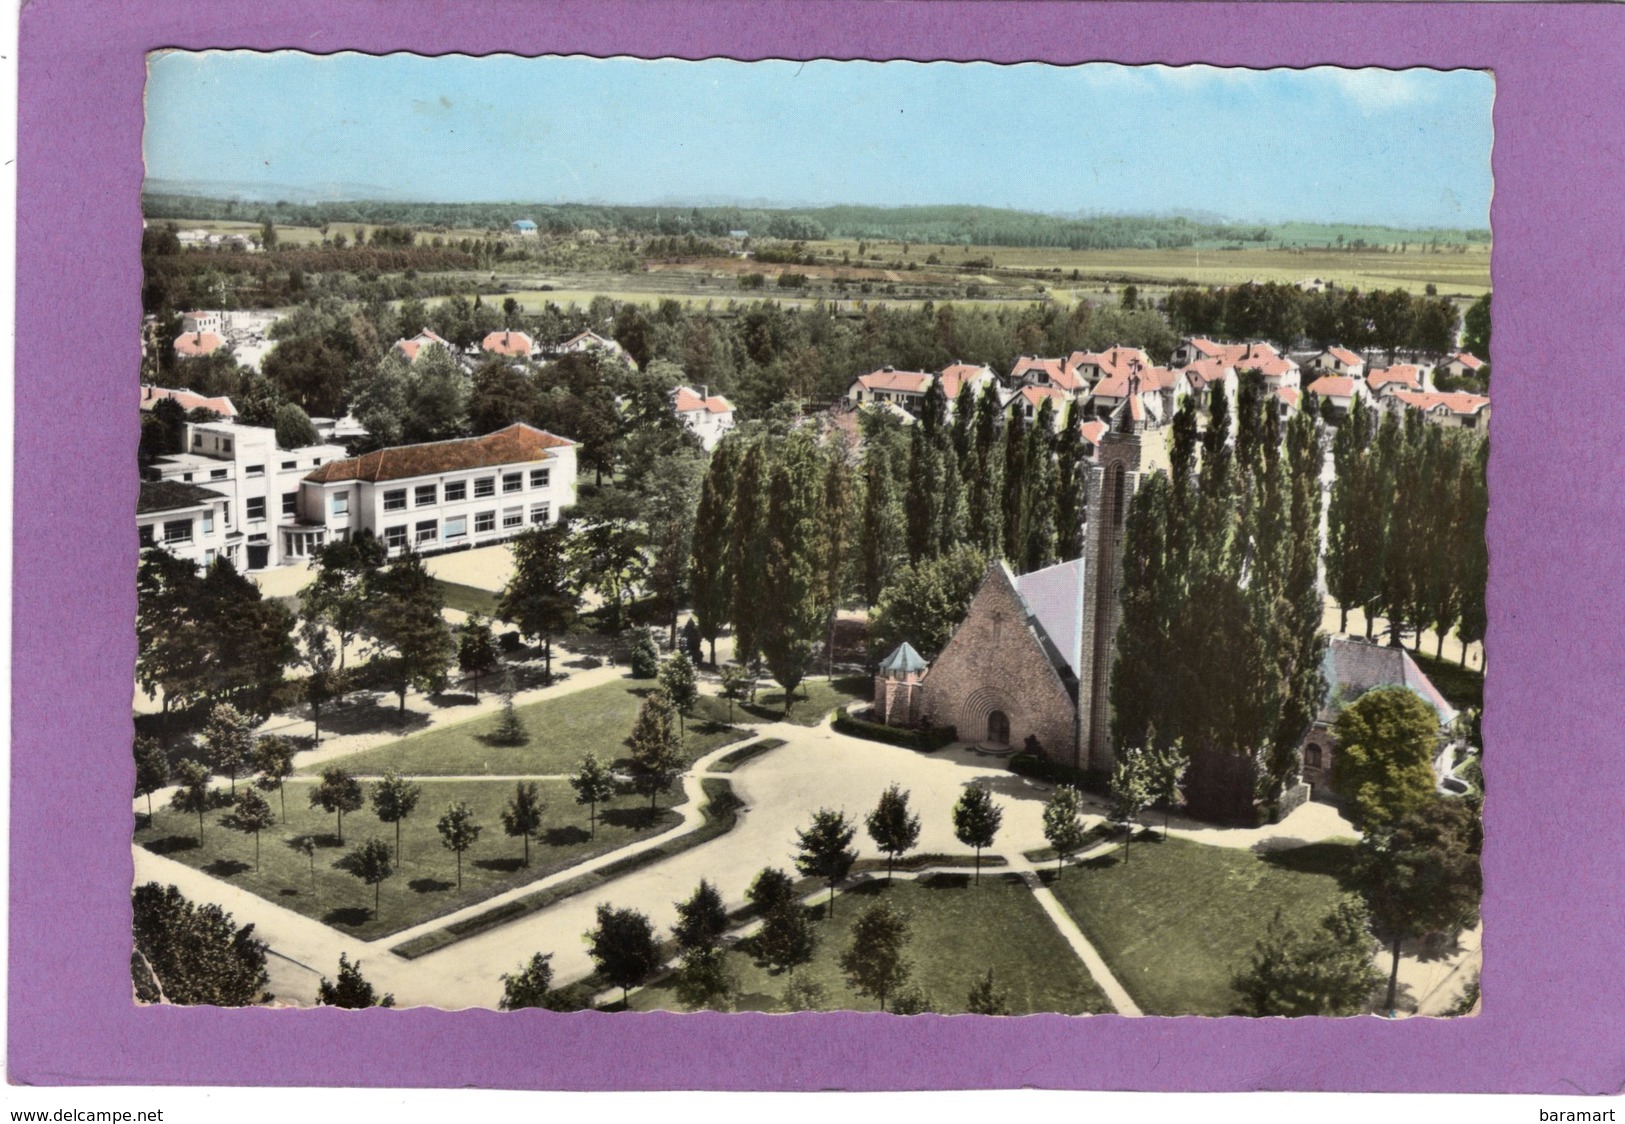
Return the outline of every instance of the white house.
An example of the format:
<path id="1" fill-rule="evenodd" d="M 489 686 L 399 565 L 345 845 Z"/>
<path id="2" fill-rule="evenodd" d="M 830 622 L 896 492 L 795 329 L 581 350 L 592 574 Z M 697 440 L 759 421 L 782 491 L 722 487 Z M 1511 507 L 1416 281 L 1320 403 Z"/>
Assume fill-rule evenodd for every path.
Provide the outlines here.
<path id="1" fill-rule="evenodd" d="M 1323 402 L 1329 401 L 1335 418 L 1340 420 L 1346 416 L 1356 398 L 1370 399 L 1369 390 L 1364 380 L 1354 376 L 1326 374 L 1313 381 L 1307 388 L 1306 393 L 1312 397 L 1310 401 L 1318 411 Z"/>
<path id="2" fill-rule="evenodd" d="M 1337 375 L 1362 376 L 1365 372 L 1366 367 L 1364 358 L 1352 350 L 1338 346 L 1332 346 L 1323 350 L 1308 361 L 1309 370 Z"/>
<path id="3" fill-rule="evenodd" d="M 523 237 L 535 237 L 538 233 L 537 225 L 533 220 L 525 219 L 514 220 L 511 226 L 513 232 Z"/>
<path id="4" fill-rule="evenodd" d="M 562 509 L 576 503 L 576 443 L 520 422 L 484 436 L 383 449 L 359 457 L 335 459 L 306 474 L 298 496 L 297 517 L 300 525 L 318 528 L 335 542 L 366 530 L 383 541 L 393 556 L 408 547 L 427 552 L 490 544 L 513 538 L 530 526 L 555 524 Z"/>
<path id="5" fill-rule="evenodd" d="M 989 367 L 960 363 L 947 365 L 938 375 L 951 412 L 954 408 L 963 387 L 967 384 L 971 386 L 973 400 L 999 381 Z"/>
<path id="6" fill-rule="evenodd" d="M 558 345 L 554 352 L 560 355 L 573 352 L 596 352 L 623 362 L 635 370 L 637 365 L 618 341 L 601 336 L 590 330 L 585 330 Z"/>
<path id="7" fill-rule="evenodd" d="M 1485 361 L 1467 352 L 1458 352 L 1453 354 L 1440 365 L 1439 369 L 1452 376 L 1458 378 L 1468 375 L 1480 375 L 1485 365 Z"/>
<path id="8" fill-rule="evenodd" d="M 869 374 L 858 376 L 849 386 L 846 397 L 854 405 L 890 402 L 917 414 L 920 410 L 925 396 L 935 379 L 933 374 L 922 372 L 896 371 L 888 366 Z"/>
<path id="9" fill-rule="evenodd" d="M 537 349 L 532 337 L 522 331 L 498 330 L 487 334 L 480 343 L 480 350 L 487 355 L 517 358 L 529 358 L 536 353 Z"/>
<path id="10" fill-rule="evenodd" d="M 1390 387 L 1417 392 L 1429 392 L 1434 389 L 1430 369 L 1410 364 L 1394 364 L 1389 367 L 1369 371 L 1366 376 L 1367 387 L 1374 394 L 1379 394 L 1386 388 Z"/>
<path id="11" fill-rule="evenodd" d="M 173 399 L 186 411 L 194 409 L 207 409 L 228 419 L 235 418 L 238 413 L 228 396 L 207 397 L 185 389 L 171 389 L 148 385 L 142 385 L 140 407 L 143 412 L 150 412 L 160 400 Z"/>
<path id="12" fill-rule="evenodd" d="M 239 569 L 259 570 L 309 556 L 326 541 L 325 527 L 303 518 L 300 499 L 303 478 L 313 470 L 347 455 L 343 446 L 322 444 L 291 450 L 278 449 L 273 429 L 220 422 L 188 423 L 184 431 L 184 452 L 156 460 L 153 464 L 161 482 L 200 485 L 222 494 L 226 501 L 223 512 L 224 538 L 221 548 Z"/>
<path id="13" fill-rule="evenodd" d="M 224 336 L 224 325 L 222 312 L 218 310 L 200 310 L 181 313 L 182 323 L 182 334 L 205 332 Z"/>
<path id="14" fill-rule="evenodd" d="M 136 510 L 140 545 L 144 549 L 160 546 L 177 556 L 188 559 L 203 569 L 226 551 L 228 497 L 220 491 L 181 481 L 142 481 Z"/>
<path id="15" fill-rule="evenodd" d="M 1486 397 L 1463 392 L 1445 393 L 1409 391 L 1389 385 L 1379 397 L 1380 404 L 1391 412 L 1402 415 L 1405 409 L 1415 409 L 1421 411 L 1425 420 L 1432 424 L 1453 428 L 1480 429 L 1487 428 L 1490 414 L 1490 400 Z"/>
<path id="16" fill-rule="evenodd" d="M 409 339 L 398 339 L 393 346 L 393 350 L 410 362 L 414 362 L 420 355 L 424 346 L 435 346 L 443 348 L 448 354 L 455 355 L 457 350 L 453 345 L 425 326 L 417 335 Z"/>
<path id="17" fill-rule="evenodd" d="M 677 386 L 671 393 L 673 409 L 680 421 L 698 437 L 704 449 L 710 453 L 734 425 L 734 408 L 725 397 L 709 395 L 708 388 L 703 386 L 697 391 L 687 386 Z"/>
<path id="18" fill-rule="evenodd" d="M 1114 346 L 1100 353 L 1077 351 L 1070 354 L 1063 363 L 1063 373 L 1078 383 L 1071 391 L 1074 395 L 1086 389 L 1092 389 L 1104 379 L 1128 375 L 1135 365 L 1148 368 L 1153 365 L 1149 355 L 1143 349 L 1120 346 Z"/>

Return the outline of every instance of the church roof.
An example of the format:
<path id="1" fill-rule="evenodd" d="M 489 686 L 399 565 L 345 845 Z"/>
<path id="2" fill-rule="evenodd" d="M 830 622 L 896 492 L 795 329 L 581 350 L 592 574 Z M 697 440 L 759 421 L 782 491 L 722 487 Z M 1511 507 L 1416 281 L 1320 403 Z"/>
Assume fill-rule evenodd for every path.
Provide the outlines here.
<path id="1" fill-rule="evenodd" d="M 879 665 L 882 672 L 904 673 L 926 670 L 928 664 L 910 644 L 904 641 Z"/>
<path id="2" fill-rule="evenodd" d="M 1360 640 L 1335 637 L 1329 643 L 1323 666 L 1327 687 L 1327 694 L 1316 720 L 1328 725 L 1335 721 L 1339 712 L 1366 692 L 1380 687 L 1403 686 L 1414 692 L 1436 711 L 1441 725 L 1447 725 L 1457 717 L 1457 712 L 1403 649 Z"/>
<path id="3" fill-rule="evenodd" d="M 1039 627 L 1040 637 L 1053 662 L 1059 661 L 1056 669 L 1077 678 L 1081 632 L 1082 588 L 1084 566 L 1080 558 L 1014 577 L 1013 584 Z"/>

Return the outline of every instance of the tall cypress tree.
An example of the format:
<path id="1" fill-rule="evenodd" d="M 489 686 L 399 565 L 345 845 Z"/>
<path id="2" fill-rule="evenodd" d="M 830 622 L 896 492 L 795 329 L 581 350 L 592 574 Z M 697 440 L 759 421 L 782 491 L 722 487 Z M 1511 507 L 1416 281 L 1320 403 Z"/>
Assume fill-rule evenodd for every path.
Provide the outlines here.
<path id="1" fill-rule="evenodd" d="M 759 617 L 762 610 L 762 568 L 765 557 L 767 536 L 766 457 L 763 442 L 757 441 L 748 448 L 738 467 L 731 524 L 731 541 L 727 565 L 730 578 L 730 617 L 734 625 L 735 661 L 747 666 L 759 653 Z"/>
<path id="2" fill-rule="evenodd" d="M 1056 555 L 1059 561 L 1068 561 L 1081 557 L 1083 550 L 1083 526 L 1086 515 L 1088 468 L 1083 454 L 1082 418 L 1078 400 L 1074 399 L 1067 404 L 1063 426 L 1055 446 L 1056 480 Z"/>
<path id="3" fill-rule="evenodd" d="M 865 446 L 864 466 L 863 510 L 859 536 L 861 583 L 865 605 L 872 612 L 882 593 L 891 583 L 900 563 L 899 548 L 904 529 L 903 514 L 897 498 L 890 459 L 883 448 L 874 442 Z"/>
<path id="4" fill-rule="evenodd" d="M 1056 441 L 1053 400 L 1046 398 L 1040 407 L 1034 424 L 1026 434 L 1024 465 L 1027 490 L 1022 566 L 1023 572 L 1031 572 L 1054 563 L 1057 532 L 1057 486 L 1053 453 Z"/>
<path id="5" fill-rule="evenodd" d="M 1467 644 L 1484 640 L 1487 624 L 1486 591 L 1488 565 L 1487 530 L 1488 499 L 1486 473 L 1489 454 L 1489 441 L 1483 438 L 1472 445 L 1464 458 L 1459 500 L 1464 514 L 1459 524 L 1456 554 L 1460 561 L 1458 635 L 1462 643 L 1461 662 L 1465 667 Z"/>
<path id="6" fill-rule="evenodd" d="M 982 394 L 977 403 L 972 447 L 974 465 L 969 473 L 970 487 L 967 508 L 967 532 L 972 544 L 989 553 L 993 552 L 1003 531 L 998 514 L 1002 475 L 999 454 L 999 428 L 998 393 L 991 386 Z"/>
<path id="7" fill-rule="evenodd" d="M 941 524 L 943 501 L 943 468 L 941 451 L 922 422 L 911 428 L 908 467 L 908 483 L 905 508 L 907 524 L 907 547 L 910 564 L 916 564 L 936 556 L 940 547 Z"/>
<path id="8" fill-rule="evenodd" d="M 1003 437 L 1003 505 L 1000 544 L 1002 556 L 1008 560 L 1019 562 L 1024 544 L 1026 527 L 1025 508 L 1028 492 L 1026 476 L 1026 429 L 1018 407 L 1009 414 Z"/>
<path id="9" fill-rule="evenodd" d="M 822 598 L 828 623 L 828 636 L 826 644 L 827 673 L 833 679 L 834 628 L 840 604 L 850 588 L 852 528 L 854 485 L 852 469 L 845 456 L 844 446 L 836 441 L 827 452 L 819 517 L 819 533 L 822 549 L 820 568 L 823 581 Z"/>
<path id="10" fill-rule="evenodd" d="M 799 432 L 784 440 L 769 477 L 768 533 L 761 585 L 757 643 L 775 680 L 785 689 L 786 714 L 795 689 L 801 684 L 809 665 L 813 646 L 824 630 L 824 595 L 829 587 L 821 570 L 822 555 L 820 513 L 823 483 L 816 449 L 807 433 Z"/>
<path id="11" fill-rule="evenodd" d="M 732 510 L 736 496 L 737 442 L 724 440 L 714 452 L 702 489 L 696 512 L 690 570 L 692 606 L 700 636 L 710 644 L 712 665 L 716 663 L 715 639 L 729 615 L 731 589 L 728 563 L 731 542 Z"/>

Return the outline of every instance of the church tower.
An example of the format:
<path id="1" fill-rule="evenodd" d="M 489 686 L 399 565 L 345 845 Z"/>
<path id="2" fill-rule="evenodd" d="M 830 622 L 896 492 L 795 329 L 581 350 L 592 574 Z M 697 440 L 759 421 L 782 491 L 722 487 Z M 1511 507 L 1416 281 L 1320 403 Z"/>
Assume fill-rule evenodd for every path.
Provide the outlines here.
<path id="1" fill-rule="evenodd" d="M 1091 471 L 1084 542 L 1086 580 L 1081 583 L 1081 623 L 1076 756 L 1073 764 L 1078 768 L 1109 771 L 1115 763 L 1111 737 L 1110 684 L 1121 612 L 1122 550 L 1126 520 L 1139 485 L 1151 472 L 1170 470 L 1166 430 L 1147 423 L 1136 385 L 1131 384 L 1129 397 L 1112 413 L 1109 429 L 1099 443 L 1098 462 Z"/>

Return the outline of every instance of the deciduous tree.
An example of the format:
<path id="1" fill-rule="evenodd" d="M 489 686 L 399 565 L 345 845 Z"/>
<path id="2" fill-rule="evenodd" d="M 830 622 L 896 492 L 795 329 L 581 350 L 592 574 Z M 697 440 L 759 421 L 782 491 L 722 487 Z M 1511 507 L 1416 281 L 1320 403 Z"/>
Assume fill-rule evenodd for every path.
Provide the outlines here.
<path id="1" fill-rule="evenodd" d="M 364 804 L 363 790 L 359 782 L 347 772 L 338 766 L 332 766 L 322 771 L 320 782 L 313 787 L 309 795 L 310 807 L 318 807 L 337 816 L 337 827 L 336 832 L 338 844 L 343 846 L 342 821 L 345 813 L 359 810 Z"/>
<path id="2" fill-rule="evenodd" d="M 585 936 L 589 944 L 589 953 L 600 976 L 611 984 L 623 990 L 623 1005 L 629 997 L 629 989 L 646 981 L 661 964 L 653 926 L 646 915 L 631 909 L 616 909 L 604 904 L 597 907 L 597 926 Z"/>
<path id="3" fill-rule="evenodd" d="M 1382 977 L 1371 959 L 1376 946 L 1364 908 L 1357 899 L 1345 899 L 1310 932 L 1294 929 L 1278 908 L 1246 969 L 1237 974 L 1232 984 L 1242 999 L 1237 1013 L 1250 1016 L 1351 1016 L 1365 1012 Z"/>
<path id="4" fill-rule="evenodd" d="M 498 658 L 488 621 L 477 612 L 471 614 L 458 631 L 457 657 L 460 670 L 467 676 L 472 676 L 476 700 L 478 700 L 480 679 L 497 666 Z"/>
<path id="5" fill-rule="evenodd" d="M 1334 785 L 1345 800 L 1345 815 L 1362 832 L 1380 831 L 1433 800 L 1437 784 L 1431 764 L 1439 739 L 1439 716 L 1421 697 L 1405 687 L 1383 687 L 1368 692 L 1344 708 L 1332 726 L 1338 747 L 1334 759 Z"/>
<path id="6" fill-rule="evenodd" d="M 134 751 L 136 775 L 135 795 L 147 797 L 149 824 L 153 815 L 151 796 L 168 784 L 170 773 L 167 757 L 159 743 L 153 738 L 137 737 L 134 743 Z"/>
<path id="7" fill-rule="evenodd" d="M 581 598 L 569 544 L 569 525 L 561 522 L 546 526 L 532 527 L 513 542 L 514 571 L 500 597 L 497 612 L 523 635 L 542 639 L 545 671 L 551 681 L 551 637 L 568 629 L 577 619 Z"/>
<path id="8" fill-rule="evenodd" d="M 1043 817 L 1044 836 L 1057 855 L 1057 878 L 1061 874 L 1063 863 L 1083 847 L 1087 834 L 1082 818 L 1082 797 L 1080 792 L 1072 786 L 1056 787 L 1044 810 Z"/>
<path id="9" fill-rule="evenodd" d="M 371 800 L 374 813 L 381 822 L 394 824 L 396 836 L 395 854 L 398 863 L 401 859 L 401 846 L 400 835 L 402 822 L 412 814 L 421 799 L 422 787 L 400 776 L 395 770 L 391 769 L 372 787 Z"/>
<path id="10" fill-rule="evenodd" d="M 588 754 L 582 760 L 577 770 L 569 779 L 576 794 L 576 803 L 589 805 L 589 817 L 590 837 L 595 838 L 597 821 L 596 810 L 597 803 L 610 801 L 616 794 L 617 790 L 613 774 L 595 754 Z"/>
<path id="11" fill-rule="evenodd" d="M 369 579 L 369 610 L 364 624 L 378 655 L 394 660 L 392 676 L 399 699 L 399 714 L 405 716 L 406 694 L 412 686 L 427 691 L 438 690 L 445 682 L 447 667 L 456 649 L 443 615 L 444 599 L 418 554 L 409 550 L 384 570 L 375 572 Z"/>
<path id="12" fill-rule="evenodd" d="M 920 831 L 920 819 L 909 811 L 909 794 L 894 783 L 883 793 L 877 806 L 869 815 L 866 822 L 868 833 L 878 849 L 887 856 L 888 883 L 891 879 L 895 859 L 910 850 L 917 844 Z"/>
<path id="13" fill-rule="evenodd" d="M 501 820 L 506 834 L 510 837 L 522 837 L 524 849 L 523 864 L 528 868 L 529 842 L 541 829 L 545 807 L 536 784 L 532 782 L 517 781 L 514 793 L 501 813 Z"/>
<path id="14" fill-rule="evenodd" d="M 437 824 L 443 847 L 454 852 L 457 862 L 458 886 L 461 890 L 461 858 L 463 853 L 472 847 L 484 828 L 475 822 L 473 814 L 465 802 L 458 801 L 449 805 Z"/>
<path id="15" fill-rule="evenodd" d="M 844 813 L 823 808 L 816 813 L 810 826 L 797 831 L 799 852 L 795 859 L 797 870 L 804 875 L 823 879 L 829 886 L 829 915 L 833 918 L 833 903 L 836 885 L 845 878 L 857 857 L 857 851 L 849 847 L 856 833 L 856 828 L 846 820 Z"/>
<path id="16" fill-rule="evenodd" d="M 176 766 L 174 777 L 176 788 L 171 798 L 171 807 L 177 811 L 197 814 L 199 825 L 199 846 L 203 846 L 204 838 L 203 816 L 210 803 L 210 785 L 211 773 L 207 766 L 190 759 L 184 759 Z"/>
<path id="17" fill-rule="evenodd" d="M 269 805 L 257 791 L 245 788 L 245 792 L 237 798 L 228 821 L 234 829 L 253 835 L 255 843 L 255 871 L 259 870 L 259 836 L 261 831 L 273 825 L 275 820 Z"/>
<path id="18" fill-rule="evenodd" d="M 349 852 L 340 863 L 342 867 L 365 884 L 374 886 L 375 891 L 374 917 L 377 916 L 382 882 L 394 872 L 391 849 L 385 841 L 374 838 L 363 842 Z"/>
<path id="19" fill-rule="evenodd" d="M 967 1013 L 994 1016 L 1006 1016 L 1011 1014 L 1008 989 L 998 988 L 995 982 L 994 968 L 989 967 L 985 976 L 972 985 L 967 995 L 966 1004 Z"/>
<path id="20" fill-rule="evenodd" d="M 268 735 L 258 739 L 254 747 L 251 764 L 257 775 L 255 784 L 261 791 L 278 793 L 282 820 L 286 821 L 285 781 L 294 771 L 293 759 L 295 751 L 294 743 L 279 735 Z"/>
<path id="21" fill-rule="evenodd" d="M 676 731 L 672 730 L 673 708 L 664 694 L 657 690 L 645 698 L 626 744 L 630 750 L 633 790 L 649 798 L 649 813 L 652 821 L 658 794 L 669 791 L 687 765 L 679 747 Z"/>
<path id="22" fill-rule="evenodd" d="M 324 976 L 319 983 L 317 1004 L 348 1009 L 391 1008 L 395 1006 L 394 995 L 387 994 L 380 998 L 372 984 L 365 980 L 360 971 L 360 961 L 353 963 L 349 962 L 345 953 L 341 953 L 336 982 L 331 982 Z"/>
<path id="23" fill-rule="evenodd" d="M 677 651 L 661 665 L 658 677 L 660 689 L 666 694 L 678 716 L 681 736 L 686 736 L 686 714 L 698 702 L 699 692 L 695 669 L 685 652 Z"/>
<path id="24" fill-rule="evenodd" d="M 886 997 L 906 984 L 912 972 L 912 963 L 904 956 L 910 935 L 907 919 L 886 900 L 866 910 L 853 926 L 851 944 L 839 961 L 850 986 L 859 994 L 877 999 L 883 1012 L 886 1008 Z"/>
<path id="25" fill-rule="evenodd" d="M 256 723 L 228 703 L 220 703 L 213 708 L 202 735 L 203 747 L 209 762 L 216 770 L 227 774 L 231 782 L 231 793 L 235 795 L 235 775 L 250 759 L 254 746 L 254 728 Z"/>
<path id="26" fill-rule="evenodd" d="M 953 810 L 955 834 L 959 842 L 975 850 L 975 873 L 973 881 L 979 884 L 980 853 L 982 849 L 992 845 L 1002 822 L 1002 809 L 996 805 L 987 789 L 976 783 L 966 786 Z"/>
<path id="27" fill-rule="evenodd" d="M 163 887 L 152 881 L 134 889 L 132 896 L 134 948 L 131 967 L 138 999 L 184 1005 L 245 1006 L 267 1000 L 266 944 L 254 937 L 254 925 L 236 926 L 231 915 L 213 904 L 197 905 L 185 898 L 175 886 Z"/>
<path id="28" fill-rule="evenodd" d="M 727 927 L 727 914 L 720 894 L 714 885 L 703 878 L 694 892 L 686 901 L 677 904 L 678 922 L 673 928 L 673 935 L 681 949 L 688 951 L 716 946 Z"/>

